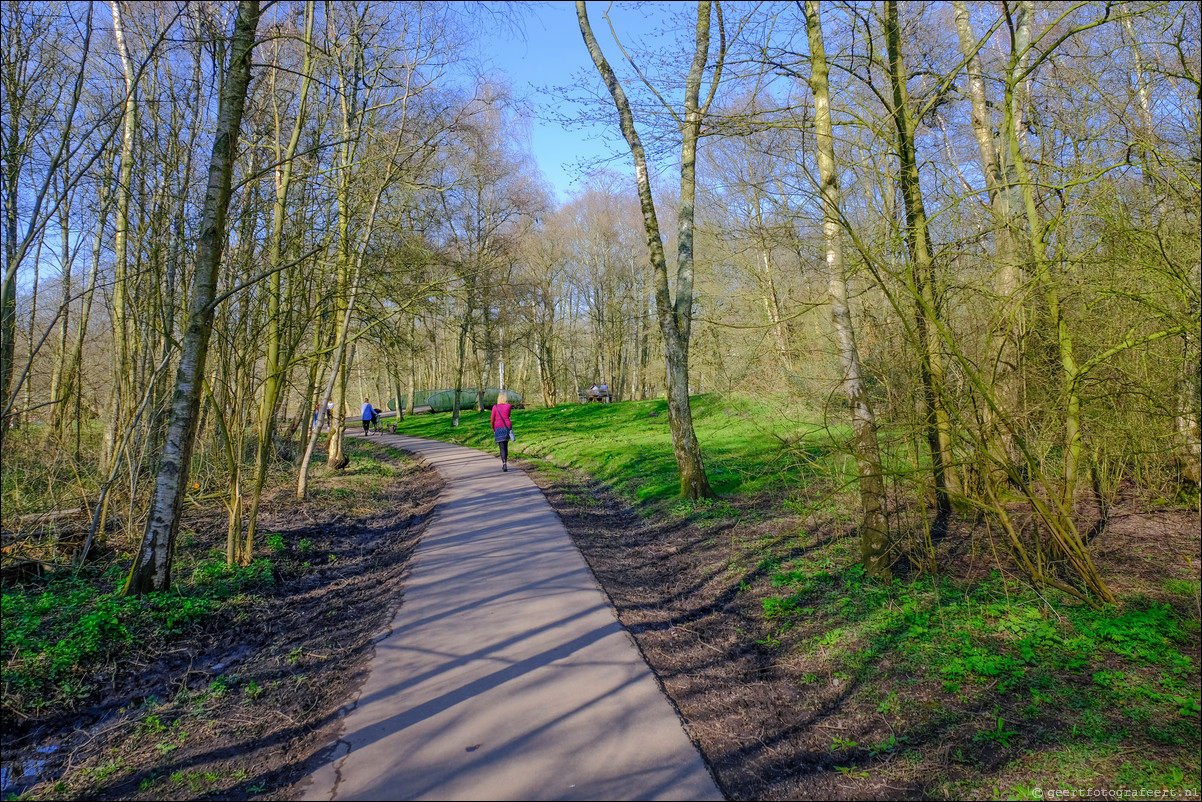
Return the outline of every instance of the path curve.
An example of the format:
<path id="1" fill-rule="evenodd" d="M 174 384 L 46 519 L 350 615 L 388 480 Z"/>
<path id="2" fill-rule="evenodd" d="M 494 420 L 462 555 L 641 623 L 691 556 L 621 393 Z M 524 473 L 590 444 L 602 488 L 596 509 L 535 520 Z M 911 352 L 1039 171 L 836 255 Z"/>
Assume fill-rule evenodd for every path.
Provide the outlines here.
<path id="1" fill-rule="evenodd" d="M 381 434 L 370 439 L 422 454 L 441 474 L 446 484 L 406 575 L 403 602 L 370 662 L 370 673 L 351 712 L 347 713 L 333 759 L 312 773 L 305 800 L 719 800 L 723 798 L 679 718 L 540 489 L 518 468 L 502 474 L 499 459 L 469 448 L 407 436 Z"/>

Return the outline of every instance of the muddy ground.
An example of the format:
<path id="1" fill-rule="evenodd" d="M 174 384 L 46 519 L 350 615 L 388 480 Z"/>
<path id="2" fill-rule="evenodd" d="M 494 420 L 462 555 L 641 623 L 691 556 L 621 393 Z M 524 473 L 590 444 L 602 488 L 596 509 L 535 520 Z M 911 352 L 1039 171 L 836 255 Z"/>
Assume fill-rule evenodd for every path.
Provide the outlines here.
<path id="1" fill-rule="evenodd" d="M 567 472 L 556 471 L 538 480 L 678 710 L 728 799 L 945 799 L 950 788 L 999 783 L 1002 796 L 1020 784 L 1003 768 L 1025 745 L 1031 754 L 1071 741 L 1055 710 L 1024 726 L 1011 751 L 973 737 L 1000 713 L 1013 721 L 1021 717 L 990 692 L 963 704 L 939 689 L 937 680 L 916 681 L 881 660 L 872 689 L 861 687 L 803 644 L 822 633 L 822 619 L 802 624 L 776 641 L 759 600 L 770 595 L 771 563 L 759 559 L 763 554 L 786 560 L 809 554 L 841 554 L 840 560 L 851 565 L 858 555 L 858 542 L 843 516 L 823 518 L 790 513 L 767 496 L 725 509 L 717 521 L 695 514 L 644 517 L 602 487 Z M 1158 587 L 1164 577 L 1198 580 L 1198 513 L 1192 510 L 1147 508 L 1133 492 L 1121 497 L 1092 545 L 1099 569 L 1120 599 Z M 956 566 L 961 579 L 985 576 L 1001 559 L 1009 571 L 1015 566 L 990 548 L 980 522 L 961 521 L 939 546 L 941 566 Z M 1137 751 L 1187 766 L 1178 749 L 1143 745 Z M 873 755 L 865 746 L 893 738 L 907 747 Z M 907 697 L 908 715 L 881 706 L 892 693 Z M 1182 618 L 1196 620 L 1199 611 L 1177 598 Z M 1199 659 L 1197 638 L 1190 650 L 1196 674 Z M 1083 520 L 1096 522 L 1097 510 L 1081 509 Z M 833 748 L 841 738 L 849 747 Z"/>
<path id="2" fill-rule="evenodd" d="M 400 475 L 380 481 L 377 491 L 355 497 L 329 486 L 310 503 L 296 504 L 285 488 L 269 505 L 262 531 L 283 534 L 288 552 L 278 555 L 275 589 L 244 602 L 160 654 L 137 655 L 114 669 L 103 698 L 89 699 L 67 717 L 4 722 L 4 762 L 12 767 L 44 759 L 39 776 L 16 788 L 28 798 L 154 799 L 295 799 L 304 786 L 298 785 L 337 731 L 340 710 L 354 700 L 375 640 L 403 600 L 403 573 L 442 483 L 424 463 L 403 460 Z M 720 516 L 663 513 L 647 518 L 602 488 L 564 470 L 534 474 L 685 721 L 725 794 L 732 799 L 864 799 L 941 798 L 933 778 L 988 777 L 1004 764 L 1002 752 L 973 742 L 951 724 L 932 687 L 908 684 L 880 665 L 882 687 L 874 695 L 773 641 L 759 602 L 771 570 L 754 557 L 768 548 L 779 557 L 855 545 L 846 519 L 804 520 L 764 497 Z M 1132 500 L 1117 509 L 1095 544 L 1103 572 L 1119 594 L 1139 586 L 1143 576 L 1197 578 L 1198 536 L 1195 511 L 1145 510 Z M 866 744 L 903 732 L 917 760 L 894 753 L 872 756 L 862 748 L 832 749 L 833 738 Z M 932 698 L 917 703 L 930 717 L 908 722 L 871 702 L 892 692 Z M 187 526 L 210 547 L 224 542 L 224 514 L 213 510 L 190 518 Z M 950 713 L 961 721 L 997 711 L 970 705 Z M 1056 731 L 1055 720 L 1032 724 L 1031 739 Z M 971 766 L 955 758 L 966 747 L 975 755 Z"/>
<path id="3" fill-rule="evenodd" d="M 371 460 L 357 458 L 343 475 L 317 482 L 309 502 L 295 502 L 292 486 L 280 486 L 260 514 L 260 533 L 282 535 L 284 548 L 270 552 L 276 571 L 273 585 L 227 602 L 221 613 L 154 652 L 131 654 L 95 682 L 104 689 L 66 714 L 39 720 L 6 715 L 3 725 L 3 764 L 20 776 L 6 791 L 5 798 L 126 799 L 284 799 L 296 796 L 295 785 L 336 735 L 339 711 L 353 699 L 364 678 L 365 664 L 403 599 L 403 574 L 443 483 L 436 472 L 420 461 L 404 458 L 388 476 L 373 475 Z M 224 547 L 226 515 L 220 505 L 187 515 L 179 560 Z"/>

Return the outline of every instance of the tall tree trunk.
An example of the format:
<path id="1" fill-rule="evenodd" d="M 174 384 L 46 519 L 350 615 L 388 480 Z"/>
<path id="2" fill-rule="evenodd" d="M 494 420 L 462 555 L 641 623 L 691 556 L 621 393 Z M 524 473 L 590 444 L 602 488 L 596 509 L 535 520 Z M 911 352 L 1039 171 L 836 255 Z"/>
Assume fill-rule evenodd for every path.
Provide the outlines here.
<path id="1" fill-rule="evenodd" d="M 1017 464 L 1021 461 L 1020 452 L 1011 429 L 1022 431 L 1023 406 L 1021 374 L 1022 348 L 1026 319 L 1020 291 L 1023 283 L 1023 271 L 1018 246 L 1019 210 L 1011 207 L 1009 192 L 1001 190 L 1004 181 L 998 154 L 995 147 L 994 129 L 979 52 L 980 46 L 973 31 L 967 7 L 963 0 L 953 0 L 954 17 L 965 65 L 971 109 L 971 119 L 993 220 L 995 266 L 994 285 L 999 301 L 999 309 L 994 327 L 1000 340 L 992 366 L 991 384 L 995 388 L 1001 407 L 1012 422 L 1011 426 L 993 424 L 1000 440 L 1001 449 L 1010 463 Z"/>
<path id="2" fill-rule="evenodd" d="M 416 364 L 417 342 L 417 319 L 416 316 L 412 318 L 411 327 L 411 344 L 409 364 L 409 392 L 406 405 L 406 412 L 411 416 L 414 412 L 414 408 L 416 403 L 417 387 L 417 373 Z M 398 398 L 398 405 L 401 403 Z M 436 350 L 432 348 L 431 351 Z"/>
<path id="3" fill-rule="evenodd" d="M 1061 306 L 1060 293 L 1046 251 L 1045 227 L 1038 212 L 1034 185 L 1023 155 L 1024 126 L 1022 119 L 1023 104 L 1030 78 L 1031 25 L 1034 12 L 1032 0 L 1019 0 L 1012 28 L 1013 38 L 1005 85 L 1002 137 L 1015 178 L 1008 188 L 1017 191 L 1026 215 L 1032 268 L 1036 285 L 1043 290 L 1050 324 L 1054 331 L 1060 358 L 1064 422 L 1062 482 L 1059 497 L 1049 491 L 1046 499 L 1027 494 L 1049 527 L 1058 551 L 1069 560 L 1091 590 L 1105 603 L 1114 603 L 1114 597 L 1095 567 L 1072 518 L 1072 508 L 1081 455 L 1081 382 L 1090 366 L 1082 367 L 1076 359 L 1074 341 Z"/>
<path id="4" fill-rule="evenodd" d="M 295 156 L 307 115 L 307 101 L 314 61 L 312 51 L 314 16 L 314 1 L 308 0 L 305 9 L 305 51 L 297 110 L 290 138 L 285 147 L 279 148 L 279 131 L 276 136 L 276 180 L 268 260 L 272 274 L 268 280 L 267 343 L 264 386 L 258 416 L 258 440 L 245 539 L 238 548 L 238 553 L 227 556 L 243 565 L 250 564 L 257 525 L 257 514 L 266 478 L 270 453 L 275 437 L 275 420 L 287 368 L 281 357 L 283 334 L 283 313 L 281 301 L 283 294 L 283 246 L 285 218 Z"/>
<path id="5" fill-rule="evenodd" d="M 114 272 L 112 304 L 113 361 L 111 393 L 100 457 L 100 472 L 108 473 L 119 433 L 124 426 L 126 394 L 131 391 L 128 323 L 126 319 L 129 279 L 128 268 L 129 210 L 131 201 L 135 137 L 138 124 L 136 69 L 125 42 L 120 0 L 111 0 L 114 36 L 122 63 L 126 90 L 124 109 L 122 142 L 117 186 L 116 207 L 117 218 L 114 240 Z"/>
<path id="6" fill-rule="evenodd" d="M 539 312 L 540 318 L 535 330 L 537 366 L 539 374 L 540 388 L 545 408 L 551 408 L 557 405 L 556 393 L 554 351 L 551 336 L 554 326 L 554 308 L 551 302 L 551 293 L 547 291 Z"/>
<path id="7" fill-rule="evenodd" d="M 780 365 L 787 377 L 796 375 L 789 344 L 790 338 L 789 325 L 782 310 L 776 280 L 776 271 L 768 232 L 763 217 L 762 202 L 765 196 L 760 192 L 758 187 L 753 187 L 754 194 L 749 210 L 754 220 L 754 228 L 758 249 L 758 262 L 754 271 L 770 326 Z"/>
<path id="8" fill-rule="evenodd" d="M 770 247 L 762 241 L 759 256 L 762 267 L 760 286 L 762 300 L 771 328 L 773 339 L 780 364 L 788 376 L 795 373 L 789 348 L 789 339 L 788 326 L 781 308 Z"/>
<path id="9" fill-rule="evenodd" d="M 4 20 L 7 26 L 0 44 L 5 58 L 0 59 L 4 88 L 3 111 L 14 119 L 5 119 L 2 129 L 4 157 L 0 177 L 3 199 L 3 242 L 4 276 L 0 294 L 0 409 L 8 403 L 15 366 L 17 271 L 19 257 L 18 240 L 19 203 L 21 199 L 22 161 L 21 155 L 26 149 L 17 110 L 24 98 L 20 97 L 20 89 L 30 85 L 27 76 L 30 64 L 31 39 L 24 34 L 22 17 L 26 10 L 14 4 L 0 11 L 8 15 Z M 0 444 L 6 434 L 9 423 L 8 411 L 0 420 Z"/>
<path id="10" fill-rule="evenodd" d="M 35 343 L 40 282 L 40 258 L 45 238 L 39 238 L 32 264 L 32 279 L 30 293 L 29 323 L 26 335 L 27 366 L 32 366 L 35 352 Z M 23 426 L 28 427 L 30 423 L 33 405 L 33 381 L 25 380 L 24 385 L 24 392 L 25 396 L 21 421 Z"/>
<path id="11" fill-rule="evenodd" d="M 686 79 L 684 116 L 681 126 L 680 198 L 677 219 L 676 299 L 671 298 L 665 252 L 653 199 L 644 151 L 625 92 L 601 50 L 590 25 L 584 0 L 576 0 L 579 27 L 594 64 L 610 92 L 620 119 L 620 127 L 634 158 L 639 198 L 656 287 L 655 295 L 658 317 L 665 347 L 669 422 L 675 456 L 681 481 L 680 492 L 683 497 L 693 499 L 713 496 L 705 471 L 700 448 L 694 430 L 689 399 L 689 348 L 692 318 L 694 269 L 693 244 L 696 152 L 701 123 L 710 102 L 700 103 L 700 86 L 709 51 L 711 3 L 705 0 L 698 1 L 694 57 Z M 714 78 L 715 90 L 720 78 L 722 61 L 720 53 Z"/>
<path id="12" fill-rule="evenodd" d="M 901 50 L 897 0 L 886 0 L 886 30 L 893 98 L 892 114 L 895 126 L 899 168 L 898 179 L 901 189 L 907 222 L 907 240 L 910 253 L 911 272 L 916 309 L 915 321 L 919 342 L 921 378 L 923 386 L 924 415 L 935 486 L 938 511 L 945 516 L 951 509 L 949 493 L 958 492 L 951 446 L 951 429 L 944 396 L 944 372 L 938 322 L 940 302 L 936 294 L 933 257 L 915 150 L 914 122 L 910 111 L 903 56 Z"/>
<path id="13" fill-rule="evenodd" d="M 170 588 L 174 543 L 187 482 L 194 443 L 208 346 L 214 318 L 218 271 L 226 235 L 226 219 L 231 193 L 231 181 L 242 116 L 251 75 L 251 59 L 259 17 L 259 0 L 241 0 L 234 24 L 230 63 L 222 90 L 204 203 L 188 326 L 183 336 L 181 359 L 176 376 L 169 424 L 142 542 L 122 593 L 127 596 Z"/>
<path id="14" fill-rule="evenodd" d="M 353 284 L 357 279 L 352 266 L 351 203 L 352 189 L 356 178 L 355 169 L 360 138 L 363 133 L 363 110 L 360 96 L 365 45 L 361 30 L 356 27 L 346 41 L 350 51 L 349 66 L 339 59 L 338 67 L 340 118 L 342 140 L 338 147 L 337 220 L 337 268 L 338 284 L 335 295 L 335 305 L 340 319 L 336 347 L 339 357 L 336 361 L 332 399 L 335 408 L 330 423 L 327 456 L 327 467 L 337 469 L 344 467 L 343 440 L 345 425 L 346 387 L 350 360 L 342 359 L 347 343 L 343 338 L 349 334 L 351 309 L 347 298 L 358 290 Z M 327 14 L 328 23 L 331 27 L 329 35 L 333 39 L 332 22 Z"/>
<path id="15" fill-rule="evenodd" d="M 843 387 L 851 411 L 853 431 L 853 447 L 858 467 L 861 502 L 864 515 L 861 527 L 861 553 L 866 572 L 870 575 L 887 578 L 890 574 L 890 539 L 885 509 L 886 498 L 874 414 L 865 386 L 848 303 L 848 288 L 843 254 L 839 183 L 834 154 L 834 139 L 829 97 L 829 80 L 818 3 L 814 0 L 806 0 L 804 7 L 812 64 L 811 86 L 815 107 L 815 128 L 823 213 L 823 227 L 833 320 L 838 345 Z"/>
<path id="16" fill-rule="evenodd" d="M 638 396 L 639 400 L 646 400 L 649 395 L 648 391 L 650 382 L 648 371 L 650 359 L 652 331 L 649 318 L 648 301 L 651 296 L 650 287 L 651 279 L 648 271 L 643 271 L 639 296 L 638 331 L 638 379 L 639 385 Z"/>
<path id="17" fill-rule="evenodd" d="M 357 250 L 350 261 L 351 270 L 348 279 L 350 292 L 336 337 L 334 349 L 335 356 L 330 378 L 321 401 L 321 407 L 327 407 L 332 398 L 336 402 L 330 425 L 330 438 L 341 438 L 345 422 L 340 403 L 345 394 L 345 384 L 348 371 L 343 363 L 346 350 L 351 343 L 350 326 L 359 289 L 364 258 L 373 230 L 382 197 L 394 177 L 396 151 L 394 151 L 387 170 L 374 195 L 361 231 Z M 308 469 L 318 436 L 319 427 L 314 427 L 310 434 L 298 475 L 297 500 L 305 500 L 307 493 Z M 399 150 L 401 139 L 398 135 L 397 149 Z"/>
<path id="18" fill-rule="evenodd" d="M 152 239 L 166 243 L 165 276 L 160 292 L 156 293 L 161 319 L 159 338 L 160 344 L 157 360 L 160 364 L 169 358 L 176 346 L 177 312 L 182 306 L 178 298 L 178 289 L 188 248 L 186 226 L 188 217 L 189 189 L 193 184 L 194 156 L 201 127 L 190 122 L 203 118 L 205 100 L 203 88 L 204 29 L 200 14 L 192 14 L 190 19 L 193 38 L 191 84 L 193 88 L 190 111 L 174 103 L 170 104 L 172 132 L 179 132 L 185 128 L 189 130 L 187 137 L 171 144 L 172 152 L 182 155 L 182 173 L 177 184 L 173 208 L 166 216 L 164 230 Z M 168 406 L 166 396 L 167 389 L 156 384 L 150 419 L 151 437 L 157 450 L 165 434 L 164 408 Z M 164 197 L 170 194 L 165 176 L 158 195 Z"/>
<path id="19" fill-rule="evenodd" d="M 457 352 L 456 373 L 452 403 L 452 426 L 458 427 L 459 423 L 461 407 L 461 394 L 463 387 L 466 357 L 466 346 L 474 303 L 473 281 L 469 278 L 465 285 L 465 307 L 459 327 Z"/>
<path id="20" fill-rule="evenodd" d="M 59 210 L 61 261 L 61 299 L 59 307 L 58 332 L 49 396 L 51 419 L 50 424 L 47 428 L 47 435 L 61 436 L 67 400 L 63 393 L 68 356 L 70 311 L 72 300 L 74 253 L 71 249 L 72 232 L 70 222 L 70 203 L 65 199 Z"/>
<path id="21" fill-rule="evenodd" d="M 82 306 L 74 340 L 64 373 L 64 385 L 62 393 L 65 398 L 74 395 L 76 432 L 75 441 L 75 454 L 79 455 L 82 426 L 82 398 L 83 384 L 81 372 L 84 346 L 90 321 L 90 316 L 97 286 L 107 216 L 111 203 L 111 193 L 109 188 L 111 177 L 111 163 L 106 158 L 99 185 L 99 206 L 92 242 L 91 261 L 87 286 L 82 298 Z"/>
<path id="22" fill-rule="evenodd" d="M 243 520 L 246 481 L 242 457 L 248 429 L 243 423 L 249 418 L 249 407 L 254 395 L 254 359 L 242 349 L 233 346 L 227 356 L 225 364 L 220 367 L 220 374 L 225 380 L 225 389 L 217 397 L 228 411 L 227 431 L 232 447 L 230 451 L 232 458 L 228 463 L 229 481 L 227 508 L 227 564 L 231 566 L 242 560 Z M 259 205 L 256 201 L 256 183 L 246 183 L 243 188 L 235 251 L 227 256 L 227 262 L 237 270 L 239 266 L 244 271 L 240 277 L 231 276 L 231 283 L 236 284 L 250 279 L 255 261 L 255 247 L 257 239 L 254 234 L 259 218 Z M 229 331 L 228 344 L 251 342 L 250 332 L 255 315 L 252 311 L 250 292 L 239 293 L 235 311 L 229 316 L 234 325 Z M 260 166 L 261 142 L 250 142 L 246 148 L 247 162 L 244 175 L 259 175 Z"/>
<path id="23" fill-rule="evenodd" d="M 358 278 L 351 275 L 350 242 L 350 157 L 347 157 L 339 186 L 338 253 L 337 286 L 335 292 L 335 307 L 338 313 L 338 333 L 335 345 L 339 356 L 335 363 L 335 372 L 333 376 L 332 394 L 326 396 L 327 410 L 331 400 L 334 406 L 329 414 L 329 431 L 327 449 L 327 467 L 337 469 L 341 468 L 343 461 L 343 438 L 345 427 L 345 390 L 347 375 L 347 361 L 341 358 L 347 346 L 345 338 L 349 333 L 351 306 L 345 299 L 356 292 L 355 282 Z"/>
<path id="24" fill-rule="evenodd" d="M 1061 307 L 1060 290 L 1053 275 L 1046 249 L 1045 227 L 1038 212 L 1035 188 L 1023 155 L 1024 126 L 1022 114 L 1029 80 L 1030 30 L 1034 9 L 1030 0 L 1019 0 L 1014 18 L 1012 47 L 1006 75 L 1002 138 L 1006 145 L 1014 179 L 1008 188 L 1017 193 L 1026 214 L 1031 259 L 1035 281 L 1043 291 L 1050 325 L 1055 334 L 1060 359 L 1064 406 L 1063 464 L 1060 506 L 1066 516 L 1071 511 L 1081 456 L 1081 372 L 1076 358 L 1074 341 Z"/>
<path id="25" fill-rule="evenodd" d="M 340 376 L 344 375 L 342 368 L 343 358 L 348 344 L 350 322 L 358 292 L 358 275 L 351 275 L 351 293 L 346 306 L 347 314 L 343 316 L 342 325 L 336 336 L 335 355 L 330 377 L 319 405 L 321 409 L 328 409 L 329 402 L 333 398 Z M 298 479 L 297 500 L 303 500 L 307 497 L 308 470 L 319 432 L 319 427 L 314 427 L 310 434 L 306 450 L 299 470 Z M 330 437 L 334 436 L 334 420 L 342 421 L 342 416 L 337 408 L 330 415 Z"/>
<path id="26" fill-rule="evenodd" d="M 482 360 L 478 360 L 479 369 L 477 372 L 475 408 L 476 412 L 484 412 L 484 394 L 487 382 L 487 377 L 491 372 L 493 357 L 493 342 L 492 319 L 487 298 L 488 292 L 487 287 L 482 291 L 483 311 L 484 345 L 484 356 Z"/>
<path id="27" fill-rule="evenodd" d="M 571 372 L 574 394 L 578 399 L 581 395 L 581 383 L 579 375 L 579 369 L 576 356 L 576 306 L 570 288 L 568 292 L 569 298 L 566 306 L 567 318 L 567 331 L 568 335 L 567 352 L 568 364 Z"/>
<path id="28" fill-rule="evenodd" d="M 389 379 L 391 383 L 396 410 L 396 419 L 398 423 L 404 420 L 405 413 L 404 402 L 402 395 L 402 389 L 401 368 L 399 360 L 395 361 L 390 360 L 389 369 Z"/>
<path id="29" fill-rule="evenodd" d="M 1183 336 L 1182 364 L 1176 379 L 1176 408 L 1174 412 L 1174 428 L 1178 442 L 1178 459 L 1182 477 L 1195 485 L 1202 484 L 1202 438 L 1199 423 L 1199 409 L 1200 367 L 1196 336 L 1186 332 Z M 1121 19 L 1124 31 L 1129 42 L 1135 67 L 1136 97 L 1141 143 L 1140 160 L 1145 182 L 1155 196 L 1157 219 L 1164 220 L 1168 214 L 1166 187 L 1168 182 L 1153 155 L 1158 144 L 1153 118 L 1151 92 L 1140 45 L 1132 19 L 1123 2 Z"/>

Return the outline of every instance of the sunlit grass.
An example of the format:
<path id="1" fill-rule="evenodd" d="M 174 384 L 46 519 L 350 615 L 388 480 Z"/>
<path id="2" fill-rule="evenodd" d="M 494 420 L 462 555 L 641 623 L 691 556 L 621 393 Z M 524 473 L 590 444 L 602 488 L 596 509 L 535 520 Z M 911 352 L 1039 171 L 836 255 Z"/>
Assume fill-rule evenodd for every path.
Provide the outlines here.
<path id="1" fill-rule="evenodd" d="M 1097 611 L 996 573 L 985 581 L 922 575 L 884 585 L 864 577 L 854 537 L 818 538 L 798 556 L 800 529 L 772 536 L 732 537 L 727 571 L 761 611 L 743 637 L 792 666 L 809 702 L 820 707 L 838 696 L 841 711 L 862 723 L 864 742 L 843 744 L 845 760 L 875 777 L 918 784 L 941 796 L 1024 798 L 1031 788 L 1058 780 L 1072 785 L 1121 784 L 1178 789 L 1198 780 L 1199 703 L 1195 656 L 1199 615 L 1184 620 L 1159 597 L 1131 599 L 1124 607 Z M 697 523 L 727 515 L 748 516 L 747 497 L 772 493 L 767 509 L 785 516 L 815 513 L 829 525 L 855 519 L 855 467 L 847 452 L 848 428 L 825 425 L 817 412 L 759 400 L 706 395 L 693 398 L 695 428 L 718 500 L 694 503 L 681 501 L 664 400 L 515 411 L 513 454 L 526 458 L 547 478 L 577 471 L 622 494 L 645 516 L 687 514 Z M 495 453 L 487 415 L 465 410 L 456 429 L 447 414 L 410 417 L 400 424 L 401 433 L 455 442 Z M 922 483 L 924 458 L 902 430 L 881 436 L 885 466 L 899 481 Z M 1184 610 L 1199 610 L 1197 585 L 1180 580 L 1166 585 Z M 586 509 L 593 505 L 586 490 L 567 476 L 567 502 Z"/>
<path id="2" fill-rule="evenodd" d="M 510 445 L 512 456 L 537 458 L 559 466 L 581 470 L 635 501 L 667 500 L 679 494 L 679 483 L 669 427 L 666 401 L 659 399 L 608 404 L 566 405 L 548 409 L 515 410 L 512 415 L 517 441 Z M 837 441 L 849 433 L 841 428 L 825 428 L 803 410 L 791 409 L 758 400 L 703 395 L 692 398 L 694 425 L 711 485 L 718 494 L 751 493 L 784 488 L 817 478 L 844 482 L 848 462 Z M 495 450 L 487 413 L 470 410 L 462 412 L 459 427 L 452 427 L 449 413 L 412 416 L 399 423 L 399 433 L 458 443 L 488 451 Z"/>

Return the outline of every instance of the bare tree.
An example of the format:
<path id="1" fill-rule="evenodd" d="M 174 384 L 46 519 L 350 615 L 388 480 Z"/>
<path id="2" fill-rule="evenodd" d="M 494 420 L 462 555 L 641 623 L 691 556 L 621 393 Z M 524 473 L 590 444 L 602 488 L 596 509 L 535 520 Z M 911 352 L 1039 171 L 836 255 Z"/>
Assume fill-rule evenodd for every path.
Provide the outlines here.
<path id="1" fill-rule="evenodd" d="M 694 55 L 685 81 L 684 114 L 676 118 L 681 136 L 680 193 L 677 220 L 677 254 L 674 299 L 669 288 L 668 268 L 644 150 L 625 91 L 600 48 L 590 25 L 584 0 L 577 0 L 576 6 L 580 30 L 593 61 L 612 98 L 619 117 L 620 126 L 635 163 L 635 173 L 651 265 L 654 273 L 656 306 L 666 354 L 668 408 L 674 453 L 681 480 L 681 496 L 693 499 L 713 496 L 693 426 L 689 395 L 689 348 L 693 313 L 694 257 L 693 249 L 696 184 L 696 152 L 702 124 L 720 82 L 726 46 L 721 6 L 717 6 L 720 42 L 709 93 L 703 104 L 700 99 L 701 82 L 709 59 L 711 7 L 718 5 L 705 0 L 698 1 Z"/>
<path id="2" fill-rule="evenodd" d="M 1002 158 L 1009 155 L 1007 150 L 999 153 L 995 145 L 994 125 L 979 51 L 985 40 L 978 41 L 973 31 L 967 7 L 962 0 L 953 0 L 954 18 L 965 66 L 971 110 L 971 123 L 976 142 L 987 195 L 993 218 L 994 252 L 997 264 L 994 285 L 1001 304 L 994 325 L 1000 339 L 992 379 L 1006 412 L 1017 421 L 1021 408 L 1021 344 L 1026 312 L 1019 301 L 1023 270 L 1018 250 L 1021 234 L 1017 227 L 1021 224 L 1020 211 L 1011 206 L 1011 192 L 1007 191 Z M 1021 457 L 1009 427 L 1001 426 L 998 433 L 1002 440 L 1002 447 L 1011 461 L 1017 463 Z"/>
<path id="3" fill-rule="evenodd" d="M 877 439 L 876 419 L 866 390 L 848 302 L 848 290 L 842 243 L 843 227 L 830 104 L 829 76 L 818 3 L 814 0 L 806 0 L 804 8 L 812 67 L 810 83 L 814 98 L 817 153 L 821 185 L 820 191 L 823 213 L 823 228 L 832 312 L 843 376 L 842 384 L 851 410 L 854 436 L 853 446 L 858 465 L 860 497 L 864 516 L 860 529 L 862 558 L 867 574 L 887 578 L 890 574 L 890 539 L 885 511 L 884 483 Z"/>
<path id="4" fill-rule="evenodd" d="M 281 144 L 282 131 L 277 130 L 275 138 L 275 189 L 268 251 L 268 268 L 272 274 L 268 279 L 267 338 L 265 377 L 259 409 L 256 453 L 245 541 L 233 543 L 226 560 L 246 565 L 250 562 L 256 526 L 258 509 L 267 473 L 269 453 L 274 441 L 276 416 L 289 355 L 284 352 L 283 303 L 285 219 L 294 166 L 302 132 L 308 118 L 307 104 L 314 64 L 313 43 L 314 1 L 308 0 L 305 7 L 304 52 L 295 118 L 288 140 Z M 274 80 L 278 71 L 273 71 L 272 102 L 277 103 Z M 279 129 L 280 112 L 276 109 L 274 118 Z M 305 414 L 307 420 L 307 395 Z"/>
<path id="5" fill-rule="evenodd" d="M 106 151 L 120 118 L 108 108 L 99 108 L 87 119 L 82 112 L 93 37 L 93 8 L 77 18 L 74 7 L 59 20 L 56 12 L 27 4 L 6 4 L 0 14 L 4 32 L 0 76 L 4 128 L 0 141 L 0 196 L 4 200 L 3 223 L 0 233 L 4 262 L 3 284 L 0 288 L 0 446 L 6 436 L 19 392 L 25 386 L 38 342 L 33 343 L 23 371 L 18 375 L 15 362 L 17 275 L 28 256 L 42 245 L 47 225 L 57 216 L 59 209 Z"/>
<path id="6" fill-rule="evenodd" d="M 893 102 L 890 110 L 896 135 L 895 142 L 899 162 L 898 177 L 906 219 L 906 237 L 910 262 L 911 293 L 915 301 L 915 326 L 918 340 L 924 407 L 923 413 L 934 476 L 938 511 L 946 516 L 951 510 L 950 494 L 958 491 L 951 444 L 951 427 L 945 403 L 943 358 L 939 333 L 941 302 L 937 294 L 933 251 L 919 174 L 915 140 L 915 114 L 910 107 L 896 0 L 885 0 L 885 28 Z"/>
<path id="7" fill-rule="evenodd" d="M 231 180 L 245 101 L 251 78 L 251 60 L 260 13 L 258 0 L 241 0 L 234 24 L 230 60 L 221 96 L 216 133 L 209 170 L 188 327 L 182 339 L 182 352 L 172 399 L 171 416 L 142 543 L 122 592 L 125 596 L 169 589 L 174 546 L 195 437 L 205 364 L 215 309 L 217 275 L 226 234 L 226 218 L 231 192 Z"/>

